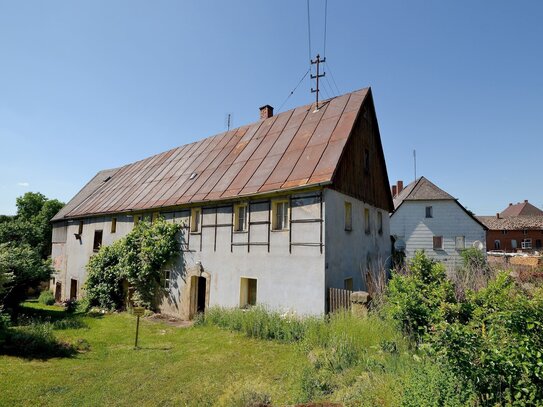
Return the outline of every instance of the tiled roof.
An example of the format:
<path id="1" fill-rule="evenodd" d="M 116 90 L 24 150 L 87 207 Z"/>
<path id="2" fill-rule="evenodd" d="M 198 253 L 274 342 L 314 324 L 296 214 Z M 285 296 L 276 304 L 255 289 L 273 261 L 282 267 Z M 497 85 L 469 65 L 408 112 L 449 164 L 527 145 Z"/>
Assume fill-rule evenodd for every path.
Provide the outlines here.
<path id="1" fill-rule="evenodd" d="M 107 182 L 102 182 L 95 188 L 83 188 L 56 219 L 159 208 L 195 202 L 212 201 L 332 183 L 335 171 L 363 102 L 371 91 L 367 88 L 321 102 L 322 106 L 317 111 L 314 104 L 306 105 L 248 125 L 161 153 L 114 170 Z"/>
<path id="2" fill-rule="evenodd" d="M 525 202 L 515 204 L 511 204 L 504 210 L 500 214 L 501 217 L 520 216 L 543 216 L 543 211 L 531 204 L 527 201 L 523 201 Z"/>
<path id="3" fill-rule="evenodd" d="M 498 218 L 495 216 L 476 216 L 480 221 L 491 230 L 514 230 L 535 229 L 539 229 L 543 230 L 543 216 L 517 216 L 502 218 L 503 217 Z"/>
<path id="4" fill-rule="evenodd" d="M 393 199 L 395 209 L 399 207 L 404 200 L 457 200 L 424 177 L 420 177 L 419 179 L 409 184 L 397 195 Z"/>

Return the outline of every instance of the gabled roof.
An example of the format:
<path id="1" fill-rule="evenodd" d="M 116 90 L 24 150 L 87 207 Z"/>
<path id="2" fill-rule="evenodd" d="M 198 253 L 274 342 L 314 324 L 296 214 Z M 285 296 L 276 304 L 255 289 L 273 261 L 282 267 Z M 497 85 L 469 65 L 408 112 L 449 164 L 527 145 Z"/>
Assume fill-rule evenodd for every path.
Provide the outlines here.
<path id="1" fill-rule="evenodd" d="M 371 98 L 371 90 L 367 88 L 321 102 L 319 110 L 315 110 L 315 104 L 305 105 L 253 123 L 126 165 L 107 174 L 107 183 L 102 180 L 104 172 L 100 173 L 69 202 L 65 209 L 55 216 L 54 220 L 119 212 L 126 212 L 174 206 L 188 203 L 214 201 L 274 192 L 331 184 L 358 115 L 366 98 Z"/>
<path id="2" fill-rule="evenodd" d="M 424 177 L 423 176 L 406 186 L 399 194 L 393 197 L 394 207 L 396 209 L 406 200 L 457 200 Z"/>
<path id="3" fill-rule="evenodd" d="M 113 175 L 120 169 L 118 168 L 100 171 L 68 202 L 50 221 L 56 221 L 61 220 L 66 217 L 67 214 L 74 210 L 74 209 L 88 198 L 100 187 L 106 182 L 110 180 Z"/>
<path id="4" fill-rule="evenodd" d="M 543 216 L 512 216 L 504 218 L 502 217 L 498 218 L 495 216 L 479 216 L 477 217 L 489 230 L 519 230 L 530 229 L 543 230 Z"/>
<path id="5" fill-rule="evenodd" d="M 395 213 L 405 201 L 421 201 L 444 200 L 448 200 L 452 201 L 456 204 L 471 218 L 477 223 L 487 230 L 487 226 L 483 223 L 462 205 L 458 201 L 457 199 L 438 187 L 423 176 L 406 186 L 397 196 L 393 198 Z"/>
<path id="6" fill-rule="evenodd" d="M 543 216 L 543 211 L 531 204 L 526 200 L 524 202 L 515 204 L 511 204 L 504 210 L 500 214 L 501 217 L 522 216 Z"/>

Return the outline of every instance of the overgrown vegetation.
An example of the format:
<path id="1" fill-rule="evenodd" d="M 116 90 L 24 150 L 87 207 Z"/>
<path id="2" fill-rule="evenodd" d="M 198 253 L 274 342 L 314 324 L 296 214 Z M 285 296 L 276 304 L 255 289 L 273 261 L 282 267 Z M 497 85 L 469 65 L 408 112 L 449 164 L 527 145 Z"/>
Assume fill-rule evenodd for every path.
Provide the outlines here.
<path id="1" fill-rule="evenodd" d="M 91 258 L 87 266 L 86 294 L 89 302 L 89 306 L 97 306 L 107 309 L 122 309 L 125 303 L 127 293 L 125 292 L 124 283 L 128 285 L 132 291 L 131 301 L 135 304 L 149 308 L 153 307 L 154 300 L 161 287 L 161 269 L 180 252 L 180 246 L 176 235 L 181 229 L 180 225 L 167 222 L 160 218 L 153 222 L 140 221 L 129 234 L 108 246 L 102 246 L 97 254 Z"/>
<path id="2" fill-rule="evenodd" d="M 27 296 L 28 290 L 36 288 L 42 281 L 48 281 L 53 270 L 48 257 L 51 252 L 52 227 L 49 220 L 62 208 L 63 204 L 56 200 L 47 199 L 43 194 L 29 192 L 17 199 L 17 214 L 13 216 L 1 216 L 0 221 L 0 313 L 3 309 L 15 317 L 19 305 Z"/>
<path id="3" fill-rule="evenodd" d="M 55 299 L 54 296 L 51 291 L 47 290 L 43 291 L 42 291 L 39 296 L 38 299 L 39 302 L 45 305 L 52 305 L 55 303 Z"/>

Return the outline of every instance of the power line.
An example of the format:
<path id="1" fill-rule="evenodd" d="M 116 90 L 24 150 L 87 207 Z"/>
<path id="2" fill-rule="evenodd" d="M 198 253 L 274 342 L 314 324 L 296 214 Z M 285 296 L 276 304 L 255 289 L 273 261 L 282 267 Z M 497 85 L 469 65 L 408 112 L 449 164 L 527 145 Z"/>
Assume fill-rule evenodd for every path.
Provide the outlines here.
<path id="1" fill-rule="evenodd" d="M 311 49 L 311 38 L 310 19 L 310 9 L 309 0 L 307 0 L 307 11 L 308 31 L 308 52 L 309 60 L 310 62 L 312 58 Z"/>
<path id="2" fill-rule="evenodd" d="M 310 69 L 308 69 L 304 74 L 296 86 L 289 94 L 282 104 L 281 105 L 278 110 L 278 112 L 281 111 L 281 110 L 285 104 L 294 93 L 303 81 L 310 71 Z"/>
<path id="3" fill-rule="evenodd" d="M 325 11 L 324 16 L 325 14 L 324 25 L 324 44 L 323 57 L 326 58 L 326 47 L 327 29 L 327 6 L 328 0 L 325 0 Z"/>
<path id="4" fill-rule="evenodd" d="M 331 70 L 328 62 L 326 62 L 326 66 L 328 71 L 329 72 L 336 89 L 338 95 L 342 94 L 336 82 L 333 74 Z"/>

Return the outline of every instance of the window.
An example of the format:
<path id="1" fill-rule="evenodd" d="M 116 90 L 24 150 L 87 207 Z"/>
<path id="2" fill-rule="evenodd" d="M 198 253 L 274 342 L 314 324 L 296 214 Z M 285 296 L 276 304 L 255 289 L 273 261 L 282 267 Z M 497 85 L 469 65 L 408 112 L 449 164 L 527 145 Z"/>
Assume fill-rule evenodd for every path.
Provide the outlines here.
<path id="1" fill-rule="evenodd" d="M 523 235 L 527 235 L 528 233 L 528 231 L 527 230 L 523 230 Z"/>
<path id="2" fill-rule="evenodd" d="M 517 240 L 513 239 L 511 241 L 511 245 L 512 249 L 516 249 L 517 247 Z"/>
<path id="3" fill-rule="evenodd" d="M 344 289 L 347 290 L 353 291 L 353 280 L 352 278 L 348 278 L 344 280 Z"/>
<path id="4" fill-rule="evenodd" d="M 368 208 L 364 208 L 364 214 L 365 232 L 366 234 L 370 234 L 371 230 L 370 221 L 370 212 Z"/>
<path id="5" fill-rule="evenodd" d="M 199 208 L 193 208 L 191 211 L 191 232 L 194 233 L 199 233 L 201 229 L 201 209 Z"/>
<path id="6" fill-rule="evenodd" d="M 142 215 L 134 215 L 133 219 L 134 221 L 134 225 L 137 225 L 140 221 L 142 219 Z"/>
<path id="7" fill-rule="evenodd" d="M 352 229 L 352 206 L 351 202 L 345 202 L 344 205 L 344 227 L 345 231 L 351 231 Z"/>
<path id="8" fill-rule="evenodd" d="M 433 239 L 433 249 L 436 250 L 443 250 L 443 236 L 434 236 Z"/>
<path id="9" fill-rule="evenodd" d="M 378 227 L 378 232 L 381 236 L 383 232 L 383 219 L 382 212 L 378 211 L 377 213 Z"/>
<path id="10" fill-rule="evenodd" d="M 288 229 L 289 213 L 289 205 L 288 201 L 277 201 L 273 203 L 272 210 L 273 228 L 275 230 L 284 230 Z"/>
<path id="11" fill-rule="evenodd" d="M 541 239 L 536 239 L 535 244 L 535 248 L 537 249 L 541 249 L 542 247 L 542 243 Z"/>
<path id="12" fill-rule="evenodd" d="M 494 243 L 494 249 L 496 250 L 500 250 L 501 248 L 501 244 L 500 240 L 495 240 Z"/>
<path id="13" fill-rule="evenodd" d="M 464 250 L 465 248 L 465 237 L 463 236 L 459 236 L 455 237 L 455 249 L 458 250 Z"/>
<path id="14" fill-rule="evenodd" d="M 525 238 L 521 243 L 521 248 L 524 249 L 532 249 L 532 239 L 530 238 Z"/>
<path id="15" fill-rule="evenodd" d="M 247 229 L 247 204 L 237 204 L 239 205 L 235 205 L 234 224 L 234 230 L 239 232 L 248 230 Z"/>
<path id="16" fill-rule="evenodd" d="M 113 217 L 111 220 L 111 234 L 116 233 L 116 230 L 117 218 Z"/>
<path id="17" fill-rule="evenodd" d="M 503 230 L 500 232 L 504 235 L 505 235 L 509 232 L 507 230 Z"/>
<path id="18" fill-rule="evenodd" d="M 364 169 L 366 174 L 369 174 L 370 170 L 370 154 L 368 149 L 365 149 L 364 152 Z"/>
<path id="19" fill-rule="evenodd" d="M 243 307 L 254 306 L 257 302 L 257 280 L 250 278 L 241 278 L 240 297 L 240 306 Z"/>
<path id="20" fill-rule="evenodd" d="M 75 279 L 71 279 L 70 284 L 70 299 L 74 299 L 73 300 L 77 299 L 78 289 L 78 281 Z"/>
<path id="21" fill-rule="evenodd" d="M 94 235 L 93 250 L 94 252 L 98 252 L 102 244 L 103 231 L 101 230 L 95 230 Z"/>
<path id="22" fill-rule="evenodd" d="M 432 206 L 427 206 L 425 209 L 426 212 L 425 217 L 428 218 L 433 218 L 433 210 Z"/>
<path id="23" fill-rule="evenodd" d="M 84 221 L 80 221 L 79 224 L 78 231 L 78 233 L 80 236 L 83 232 Z"/>
<path id="24" fill-rule="evenodd" d="M 164 272 L 164 276 L 163 285 L 164 289 L 168 290 L 170 289 L 171 277 L 171 271 L 169 270 L 165 270 Z"/>

